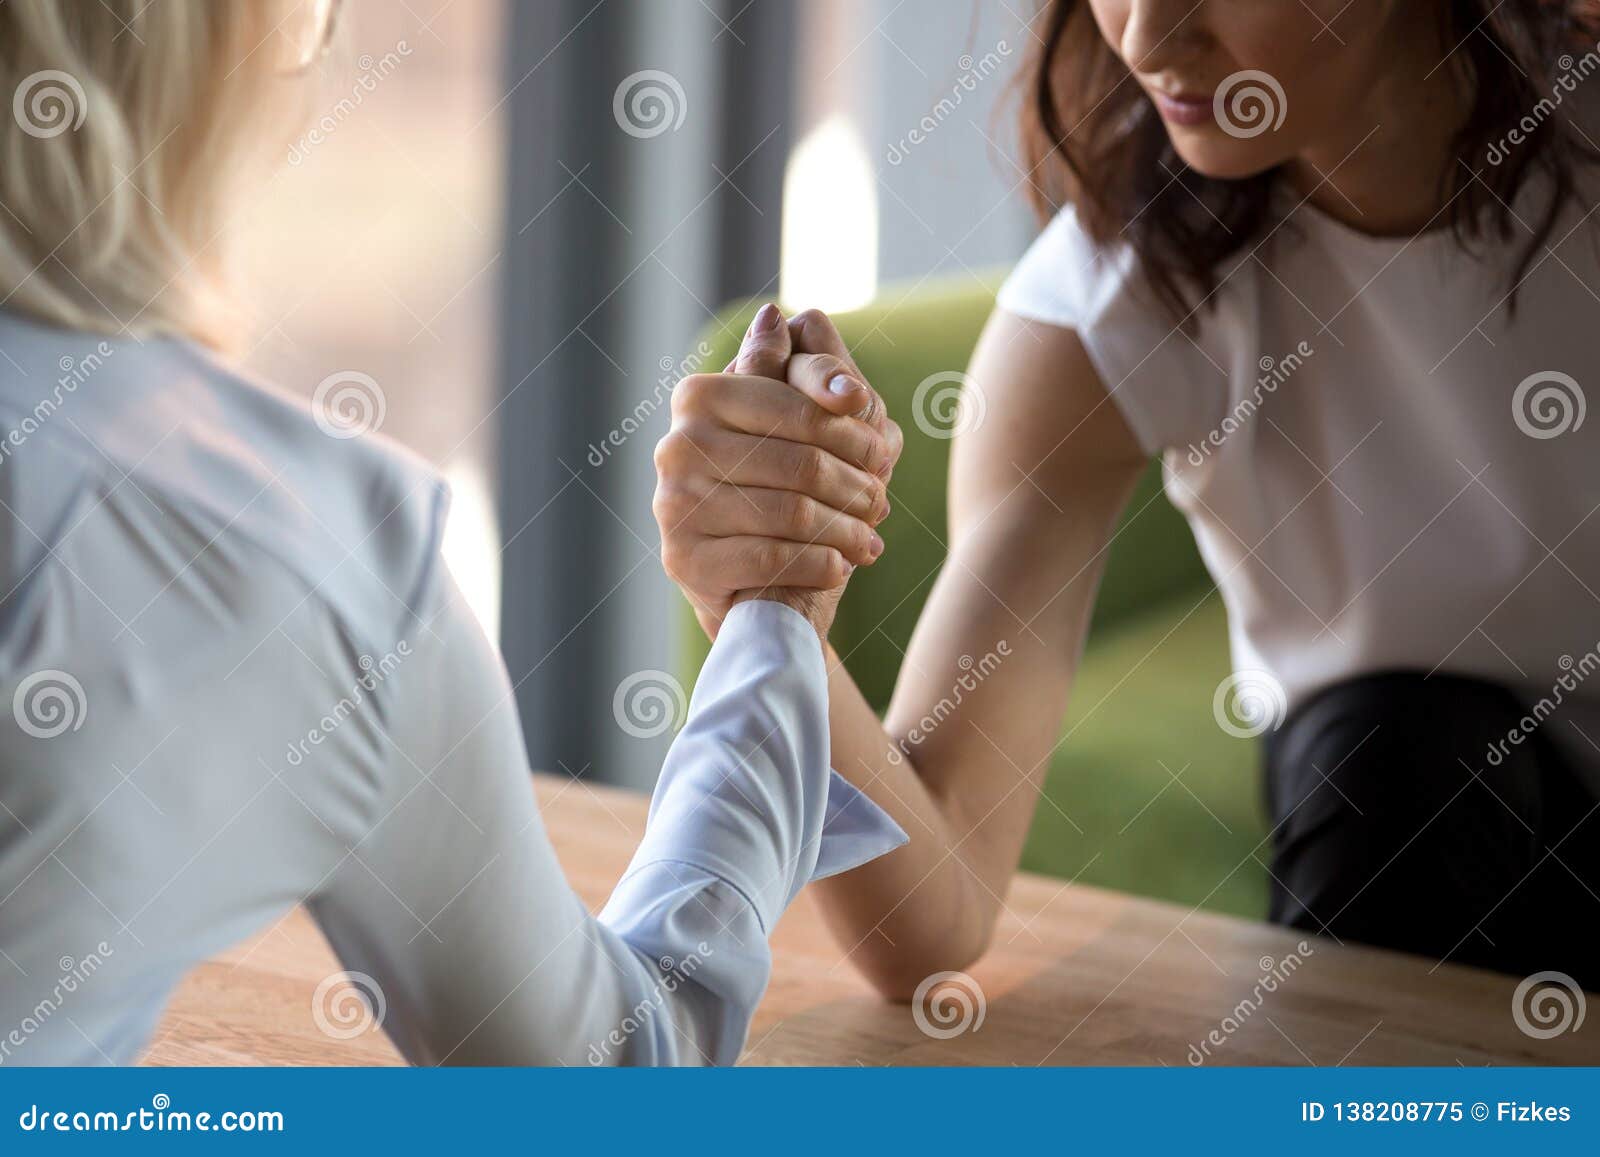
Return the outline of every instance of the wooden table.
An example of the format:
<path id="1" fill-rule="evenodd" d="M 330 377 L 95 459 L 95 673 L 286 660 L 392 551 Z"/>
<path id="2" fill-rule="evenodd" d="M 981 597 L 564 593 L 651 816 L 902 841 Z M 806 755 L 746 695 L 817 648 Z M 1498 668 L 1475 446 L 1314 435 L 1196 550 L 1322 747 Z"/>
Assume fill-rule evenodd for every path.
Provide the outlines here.
<path id="1" fill-rule="evenodd" d="M 835 946 L 809 896 L 803 895 L 777 928 L 772 983 L 755 1020 L 744 1063 L 774 1065 L 1187 1065 L 1199 1058 L 1208 1064 L 1335 1065 L 1538 1063 L 1600 1063 L 1600 1003 L 1577 1030 L 1539 1041 L 1520 1031 L 1511 1013 L 1515 978 L 1312 938 L 1304 956 L 1296 951 L 1301 937 L 1273 927 L 1024 874 L 1013 883 L 991 953 L 970 971 L 985 1000 L 982 1023 L 943 1040 L 920 1029 L 910 1008 L 876 999 Z M 312 991 L 340 966 L 304 910 L 297 910 L 267 932 L 198 968 L 176 993 L 145 1062 L 162 1065 L 268 1064 L 379 1065 L 400 1063 L 380 1031 L 337 1041 L 319 1032 L 310 1015 Z M 567 875 L 588 904 L 598 909 L 622 871 L 644 826 L 645 797 L 540 775 L 535 789 Z M 948 1012 L 958 1009 L 953 988 L 937 1004 Z"/>

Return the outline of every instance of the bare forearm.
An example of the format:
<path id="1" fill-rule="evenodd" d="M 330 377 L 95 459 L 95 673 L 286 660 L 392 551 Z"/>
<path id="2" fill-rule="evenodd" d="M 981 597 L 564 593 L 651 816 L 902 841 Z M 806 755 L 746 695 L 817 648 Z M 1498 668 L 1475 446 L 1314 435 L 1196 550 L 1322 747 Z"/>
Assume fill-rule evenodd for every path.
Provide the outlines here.
<path id="1" fill-rule="evenodd" d="M 986 947 L 990 922 L 973 877 L 942 805 L 887 731 L 831 647 L 828 654 L 832 754 L 835 769 L 884 807 L 911 837 L 909 844 L 858 870 L 814 885 L 826 920 L 843 954 L 886 995 L 905 997 L 925 975 L 943 968 L 958 969 L 972 962 Z"/>
<path id="2" fill-rule="evenodd" d="M 935 586 L 906 656 L 886 722 L 881 725 L 841 665 L 829 674 L 833 765 L 892 813 L 912 838 L 906 847 L 837 883 L 820 897 L 831 926 L 853 961 L 885 992 L 899 994 L 933 971 L 966 967 L 986 948 L 1020 854 L 1062 715 L 1098 575 L 1089 528 L 1080 528 L 1081 559 L 1075 568 L 1000 564 L 1021 525 L 1038 526 L 1034 511 L 1017 511 L 1017 518 L 995 518 L 954 553 Z M 1058 544 L 1073 541 L 1068 527 L 1056 526 Z M 975 564 L 986 556 L 987 575 L 980 577 Z"/>

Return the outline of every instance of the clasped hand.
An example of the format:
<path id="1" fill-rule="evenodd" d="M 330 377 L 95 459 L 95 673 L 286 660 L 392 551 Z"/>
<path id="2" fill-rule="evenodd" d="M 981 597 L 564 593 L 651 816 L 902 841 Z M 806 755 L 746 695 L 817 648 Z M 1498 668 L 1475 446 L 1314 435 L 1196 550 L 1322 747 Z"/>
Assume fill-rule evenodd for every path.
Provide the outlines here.
<path id="1" fill-rule="evenodd" d="M 891 510 L 886 488 L 903 446 L 903 435 L 857 367 L 832 323 L 821 311 L 808 310 L 786 321 L 771 303 L 756 313 L 735 360 L 720 374 L 695 374 L 680 381 L 672 394 L 672 427 L 654 450 L 658 481 L 652 508 L 661 530 L 663 566 L 692 602 L 703 629 L 713 638 L 730 607 L 749 598 L 773 598 L 801 612 L 825 640 L 843 589 L 855 567 L 874 564 L 884 549 L 876 528 Z"/>

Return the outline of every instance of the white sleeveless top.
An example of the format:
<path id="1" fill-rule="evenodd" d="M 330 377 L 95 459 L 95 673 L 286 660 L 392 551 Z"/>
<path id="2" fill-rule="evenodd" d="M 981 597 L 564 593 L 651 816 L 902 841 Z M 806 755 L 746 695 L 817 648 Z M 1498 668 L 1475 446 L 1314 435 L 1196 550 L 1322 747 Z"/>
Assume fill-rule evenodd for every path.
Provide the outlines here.
<path id="1" fill-rule="evenodd" d="M 1167 494 L 1187 518 L 1227 607 L 1236 681 L 1282 696 L 1273 718 L 1335 682 L 1397 668 L 1494 680 L 1542 707 L 1532 720 L 1592 769 L 1600 769 L 1600 470 L 1600 418 L 1585 419 L 1586 395 L 1600 388 L 1595 336 L 1600 317 L 1600 270 L 1591 197 L 1567 208 L 1519 288 L 1514 315 L 1508 305 L 1517 241 L 1471 256 L 1446 229 L 1402 240 L 1359 234 L 1294 197 L 1284 225 L 1233 260 L 1191 339 L 1154 303 L 1126 248 L 1099 249 L 1067 209 L 1050 223 L 1003 286 L 998 304 L 1010 313 L 1076 330 L 1111 397 L 1145 449 L 1164 455 Z M 1541 204 L 1531 186 L 1516 211 L 1530 223 Z"/>

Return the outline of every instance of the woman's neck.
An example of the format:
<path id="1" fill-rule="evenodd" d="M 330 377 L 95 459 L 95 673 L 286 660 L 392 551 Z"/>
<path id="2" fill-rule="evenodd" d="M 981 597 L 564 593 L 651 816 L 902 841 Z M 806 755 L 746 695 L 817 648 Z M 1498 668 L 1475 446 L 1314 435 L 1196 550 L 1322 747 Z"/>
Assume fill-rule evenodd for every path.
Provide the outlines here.
<path id="1" fill-rule="evenodd" d="M 1446 49 L 1433 47 L 1437 38 L 1416 27 L 1392 43 L 1419 45 L 1412 59 L 1389 58 L 1384 74 L 1374 79 L 1363 100 L 1344 114 L 1342 131 L 1285 166 L 1289 185 L 1321 211 L 1356 230 L 1377 236 L 1403 236 L 1442 226 L 1449 167 L 1459 164 L 1452 146 L 1472 107 L 1471 85 L 1455 57 L 1446 58 Z"/>

